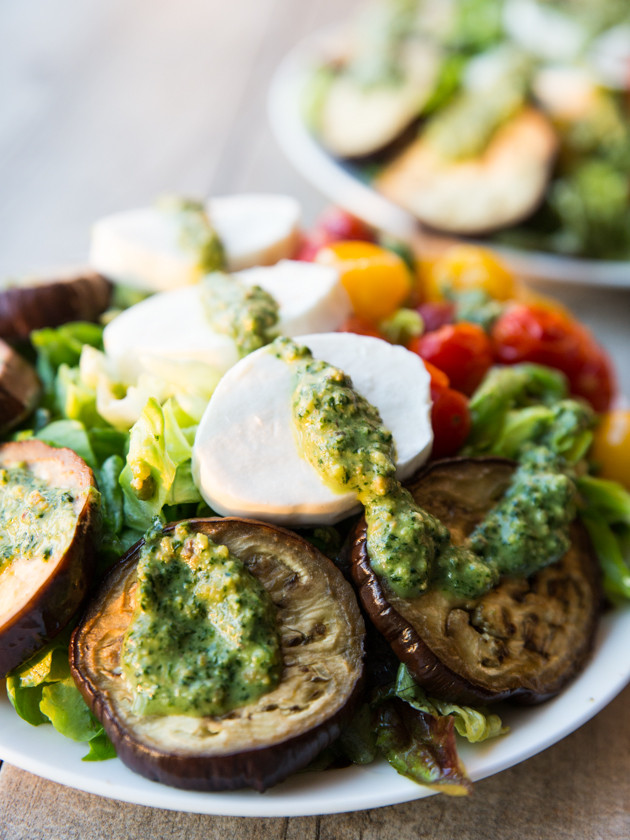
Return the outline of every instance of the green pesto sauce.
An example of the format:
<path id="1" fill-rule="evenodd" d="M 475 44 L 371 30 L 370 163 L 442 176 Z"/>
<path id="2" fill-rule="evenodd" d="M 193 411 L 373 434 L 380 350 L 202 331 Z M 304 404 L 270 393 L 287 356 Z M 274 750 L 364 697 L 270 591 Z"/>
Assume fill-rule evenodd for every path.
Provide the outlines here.
<path id="1" fill-rule="evenodd" d="M 179 244 L 185 250 L 194 254 L 197 258 L 197 265 L 201 273 L 223 270 L 226 264 L 224 247 L 209 218 L 206 207 L 203 202 L 181 197 L 166 197 L 161 200 L 159 205 L 163 210 L 174 214 L 179 228 Z"/>
<path id="2" fill-rule="evenodd" d="M 218 544 L 182 523 L 169 534 L 161 532 L 149 536 L 142 550 L 138 566 L 137 604 L 133 619 L 124 637 L 122 652 L 123 670 L 134 691 L 133 709 L 136 714 L 218 716 L 252 702 L 279 685 L 282 663 L 275 608 L 268 593 L 240 560 L 230 553 L 226 546 Z"/>
<path id="3" fill-rule="evenodd" d="M 24 464 L 0 470 L 0 573 L 10 566 L 14 560 L 23 559 L 46 561 L 64 551 L 73 535 L 77 517 L 74 506 L 74 495 L 68 490 L 48 485 L 45 481 L 37 477 Z"/>
<path id="4" fill-rule="evenodd" d="M 383 427 L 378 411 L 353 389 L 351 380 L 342 371 L 322 361 L 314 360 L 309 350 L 285 338 L 276 340 L 274 348 L 279 358 L 295 367 L 297 376 L 291 407 L 300 452 L 318 472 L 324 482 L 337 492 L 354 491 L 365 509 L 368 554 L 372 568 L 401 597 L 415 597 L 433 585 L 465 597 L 479 597 L 496 585 L 502 575 L 528 575 L 560 558 L 568 548 L 568 527 L 573 517 L 573 483 L 559 471 L 558 459 L 542 447 L 526 455 L 503 499 L 462 546 L 452 545 L 448 528 L 419 506 L 395 478 L 395 449 L 391 433 Z"/>
<path id="5" fill-rule="evenodd" d="M 513 88 L 505 85 L 484 93 L 469 92 L 464 93 L 430 119 L 424 134 L 427 143 L 444 158 L 453 161 L 477 157 L 484 152 L 496 132 L 510 117 L 514 115 L 523 102 L 522 91 L 517 87 Z"/>
<path id="6" fill-rule="evenodd" d="M 276 327 L 278 320 L 278 304 L 270 294 L 258 286 L 248 286 L 231 275 L 220 272 L 213 272 L 203 279 L 202 296 L 206 317 L 216 331 L 229 336 L 234 340 L 240 357 L 243 357 L 273 340 L 277 334 Z"/>

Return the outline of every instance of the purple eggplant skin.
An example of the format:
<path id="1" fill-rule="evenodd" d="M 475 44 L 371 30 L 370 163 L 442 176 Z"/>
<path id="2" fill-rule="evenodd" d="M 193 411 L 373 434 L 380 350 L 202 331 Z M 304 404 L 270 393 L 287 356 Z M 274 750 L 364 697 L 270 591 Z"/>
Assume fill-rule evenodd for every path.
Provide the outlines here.
<path id="1" fill-rule="evenodd" d="M 34 368 L 4 341 L 0 339 L 0 435 L 4 435 L 11 429 L 18 425 L 32 413 L 38 404 L 41 395 L 42 387 L 40 381 Z"/>
<path id="2" fill-rule="evenodd" d="M 542 570 L 528 580 L 522 578 L 504 579 L 496 588 L 477 600 L 466 600 L 433 589 L 415 599 L 400 599 L 371 569 L 366 544 L 366 528 L 364 520 L 357 525 L 351 540 L 352 575 L 367 615 L 417 681 L 432 696 L 467 704 L 485 704 L 508 699 L 525 704 L 541 703 L 557 694 L 583 667 L 591 651 L 602 603 L 599 567 L 586 532 L 577 521 L 571 527 L 571 548 L 559 562 Z M 516 465 L 501 458 L 457 458 L 434 462 L 411 479 L 408 488 L 419 505 L 448 525 L 454 543 L 461 543 L 505 491 Z"/>
<path id="3" fill-rule="evenodd" d="M 55 327 L 71 321 L 94 321 L 109 306 L 113 286 L 107 279 L 90 269 L 73 274 L 48 278 L 38 278 L 32 282 L 8 287 L 0 291 L 0 337 L 9 343 L 28 339 L 31 331 L 46 327 Z"/>
<path id="4" fill-rule="evenodd" d="M 0 618 L 0 678 L 27 660 L 63 629 L 82 606 L 93 579 L 94 567 L 94 537 L 98 522 L 98 497 L 92 472 L 82 459 L 69 449 L 53 448 L 37 439 L 0 445 L 0 469 L 21 463 L 36 464 L 58 487 L 70 489 L 75 496 L 76 521 L 73 533 L 68 535 L 67 549 L 59 556 L 50 558 L 46 564 L 46 576 L 35 581 L 32 588 L 16 595 L 13 612 Z M 0 587 L 7 583 L 0 574 Z"/>
<path id="5" fill-rule="evenodd" d="M 280 683 L 273 691 L 222 717 L 174 717 L 179 723 L 177 746 L 165 734 L 173 724 L 168 716 L 133 717 L 130 710 L 133 698 L 119 663 L 123 635 L 132 618 L 135 602 L 135 573 L 142 541 L 131 548 L 109 573 L 74 632 L 70 644 L 70 665 L 76 684 L 89 707 L 103 725 L 121 760 L 135 772 L 166 785 L 192 790 L 215 791 L 251 787 L 261 792 L 308 765 L 320 752 L 337 738 L 352 714 L 362 692 L 364 625 L 354 591 L 331 561 L 304 540 L 287 530 L 251 520 L 229 518 L 189 520 L 190 525 L 216 542 L 225 544 L 266 587 L 277 609 L 284 667 Z"/>

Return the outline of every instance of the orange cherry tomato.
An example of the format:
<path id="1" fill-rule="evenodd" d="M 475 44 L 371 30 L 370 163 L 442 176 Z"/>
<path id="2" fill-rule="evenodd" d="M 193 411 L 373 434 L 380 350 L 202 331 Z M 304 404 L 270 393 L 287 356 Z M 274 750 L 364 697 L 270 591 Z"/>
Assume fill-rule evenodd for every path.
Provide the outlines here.
<path id="1" fill-rule="evenodd" d="M 483 378 L 493 362 L 492 344 L 483 329 L 477 325 L 465 322 L 443 326 L 436 330 L 422 335 L 410 342 L 409 349 L 447 374 L 451 387 L 468 395 L 472 394 Z"/>
<path id="2" fill-rule="evenodd" d="M 432 389 L 444 389 L 449 387 L 450 383 L 448 376 L 441 370 L 434 365 L 427 361 L 423 360 L 424 365 L 430 376 Z"/>
<path id="3" fill-rule="evenodd" d="M 590 452 L 590 457 L 599 469 L 601 477 L 619 482 L 630 490 L 630 409 L 616 409 L 603 414 L 594 434 L 593 445 Z"/>
<path id="4" fill-rule="evenodd" d="M 528 361 L 556 368 L 568 377 L 571 393 L 588 400 L 596 411 L 605 411 L 609 406 L 616 390 L 613 370 L 608 355 L 597 343 L 589 331 L 563 311 L 551 309 L 543 305 L 516 304 L 507 309 L 494 324 L 491 335 L 496 359 L 506 364 Z"/>
<path id="5" fill-rule="evenodd" d="M 377 323 L 391 315 L 407 298 L 411 291 L 412 281 L 410 272 L 403 260 L 391 251 L 371 243 L 360 241 L 345 241 L 328 245 L 319 251 L 316 258 L 316 262 L 334 267 L 339 271 L 342 283 L 348 293 L 355 313 L 359 318 L 372 323 Z"/>
<path id="6" fill-rule="evenodd" d="M 426 302 L 444 299 L 444 290 L 462 291 L 483 290 L 492 298 L 498 300 L 508 300 L 515 296 L 516 284 L 512 275 L 491 250 L 471 245 L 457 245 L 449 249 L 435 259 L 425 265 L 422 272 L 423 298 Z"/>

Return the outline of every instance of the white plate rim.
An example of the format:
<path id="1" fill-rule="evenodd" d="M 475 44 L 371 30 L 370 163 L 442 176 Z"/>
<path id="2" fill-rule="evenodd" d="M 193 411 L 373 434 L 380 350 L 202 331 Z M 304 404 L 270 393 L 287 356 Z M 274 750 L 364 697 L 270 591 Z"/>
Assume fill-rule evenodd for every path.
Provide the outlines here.
<path id="1" fill-rule="evenodd" d="M 135 804 L 198 814 L 251 817 L 298 817 L 355 811 L 403 803 L 432 795 L 433 791 L 419 786 L 395 773 L 384 761 L 369 766 L 300 774 L 262 794 L 247 790 L 224 793 L 200 793 L 171 788 L 148 780 L 132 772 L 118 759 L 95 763 L 81 762 L 87 746 L 72 742 L 56 733 L 51 726 L 32 727 L 15 715 L 3 687 L 0 691 L 0 758 L 8 763 L 52 781 L 90 793 Z M 627 654 L 627 641 L 630 636 L 630 609 L 630 605 L 604 614 L 597 636 L 594 653 L 583 672 L 557 697 L 539 706 L 524 708 L 501 706 L 501 714 L 512 730 L 506 736 L 474 746 L 463 744 L 460 750 L 472 780 L 478 781 L 515 765 L 546 749 L 578 728 L 608 704 L 630 681 L 630 660 Z"/>
<path id="2" fill-rule="evenodd" d="M 282 151 L 299 173 L 327 198 L 376 227 L 405 241 L 417 241 L 421 235 L 419 224 L 411 214 L 379 194 L 326 152 L 318 143 L 308 129 L 301 115 L 301 93 L 309 72 L 327 51 L 327 45 L 339 37 L 339 27 L 330 27 L 311 34 L 296 44 L 277 67 L 270 86 L 268 100 L 268 113 L 272 131 Z M 630 261 L 605 261 L 566 257 L 538 251 L 529 251 L 483 242 L 494 249 L 518 275 L 526 279 L 606 287 L 630 288 Z M 429 248 L 452 239 L 430 235 L 427 241 Z"/>

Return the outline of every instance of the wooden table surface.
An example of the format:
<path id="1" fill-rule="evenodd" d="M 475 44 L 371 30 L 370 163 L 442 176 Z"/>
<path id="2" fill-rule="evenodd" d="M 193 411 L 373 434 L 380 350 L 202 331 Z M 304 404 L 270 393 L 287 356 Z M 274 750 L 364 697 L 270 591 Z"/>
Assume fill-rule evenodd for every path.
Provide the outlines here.
<path id="1" fill-rule="evenodd" d="M 90 223 L 105 213 L 152 202 L 160 193 L 215 194 L 243 191 L 287 192 L 301 199 L 308 222 L 325 203 L 283 159 L 266 123 L 266 90 L 275 65 L 295 40 L 316 28 L 338 20 L 359 4 L 354 0 L 102 0 L 31 0 L 0 4 L 0 272 L 13 276 L 46 267 L 85 261 Z M 437 797 L 405 805 L 345 815 L 286 819 L 247 819 L 188 815 L 128 805 L 67 789 L 4 764 L 0 773 L 0 839 L 69 838 L 260 838 L 306 839 L 446 838 L 565 838 L 627 840 L 630 836 L 630 689 L 626 689 L 609 707 L 580 730 L 537 757 L 477 785 L 473 797 L 464 801 Z M 555 286 L 553 290 L 597 331 L 617 362 L 622 390 L 630 395 L 630 292 Z"/>

